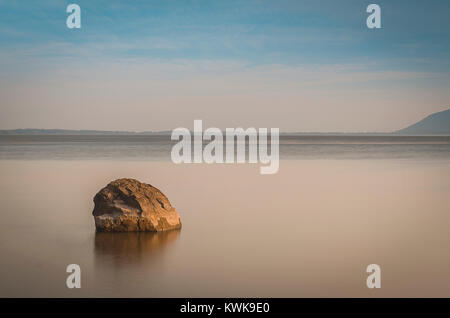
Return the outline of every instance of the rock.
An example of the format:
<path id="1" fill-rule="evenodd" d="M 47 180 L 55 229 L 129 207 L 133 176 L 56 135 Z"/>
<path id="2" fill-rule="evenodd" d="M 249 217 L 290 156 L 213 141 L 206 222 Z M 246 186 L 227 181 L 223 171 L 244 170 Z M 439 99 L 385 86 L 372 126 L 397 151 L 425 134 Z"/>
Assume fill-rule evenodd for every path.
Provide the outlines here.
<path id="1" fill-rule="evenodd" d="M 97 232 L 125 232 L 148 231 L 152 232 L 163 231 L 181 228 L 181 220 L 176 210 L 171 205 L 166 196 L 158 189 L 148 184 L 142 183 L 134 179 L 123 178 L 115 180 L 102 189 L 95 195 L 94 200 L 95 205 L 92 213 L 95 219 L 95 224 Z"/>

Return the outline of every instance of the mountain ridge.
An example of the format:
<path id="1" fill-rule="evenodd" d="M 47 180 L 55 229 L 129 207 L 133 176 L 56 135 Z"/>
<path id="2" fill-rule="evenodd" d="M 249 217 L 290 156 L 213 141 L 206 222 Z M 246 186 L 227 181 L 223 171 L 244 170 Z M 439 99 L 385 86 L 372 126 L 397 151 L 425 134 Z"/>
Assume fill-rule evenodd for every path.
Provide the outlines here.
<path id="1" fill-rule="evenodd" d="M 426 134 L 424 135 L 433 134 L 450 134 L 450 109 L 445 110 L 431 114 L 419 121 L 395 132 L 398 134 Z"/>

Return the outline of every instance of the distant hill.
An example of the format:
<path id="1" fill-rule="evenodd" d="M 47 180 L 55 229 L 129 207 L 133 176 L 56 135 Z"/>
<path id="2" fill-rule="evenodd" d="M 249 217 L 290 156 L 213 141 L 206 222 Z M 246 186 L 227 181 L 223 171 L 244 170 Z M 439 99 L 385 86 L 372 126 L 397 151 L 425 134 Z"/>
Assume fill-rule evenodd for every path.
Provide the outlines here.
<path id="1" fill-rule="evenodd" d="M 419 135 L 428 134 L 450 134 L 450 109 L 432 114 L 418 122 L 396 132 L 396 133 L 401 134 L 415 134 Z"/>
<path id="2" fill-rule="evenodd" d="M 172 131 L 145 131 L 141 132 L 125 131 L 112 131 L 90 130 L 76 130 L 54 129 L 14 129 L 10 130 L 0 130 L 0 136 L 17 135 L 65 135 L 82 136 L 86 135 L 93 136 L 114 136 L 118 135 L 125 136 L 137 136 L 141 135 L 146 136 L 152 136 L 171 135 Z M 392 135 L 395 133 L 377 132 L 280 132 L 280 136 L 310 136 L 323 135 L 327 136 L 332 135 L 372 135 L 376 136 L 381 135 Z M 195 133 L 191 129 L 191 134 Z M 221 131 L 224 135 L 225 132 Z"/>
<path id="3" fill-rule="evenodd" d="M 168 131 L 162 131 L 154 132 L 150 131 L 144 132 L 120 131 L 111 131 L 89 130 L 76 130 L 54 129 L 15 129 L 13 130 L 0 130 L 0 135 L 165 135 L 171 133 Z"/>

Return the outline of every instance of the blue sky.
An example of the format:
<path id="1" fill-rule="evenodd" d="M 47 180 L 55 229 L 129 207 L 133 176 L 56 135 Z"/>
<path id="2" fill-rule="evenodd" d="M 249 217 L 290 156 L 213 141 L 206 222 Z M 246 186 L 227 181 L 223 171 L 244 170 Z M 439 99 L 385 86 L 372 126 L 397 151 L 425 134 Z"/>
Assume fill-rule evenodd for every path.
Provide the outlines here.
<path id="1" fill-rule="evenodd" d="M 7 102 L 2 107 L 3 114 L 0 128 L 25 127 L 34 123 L 33 127 L 129 129 L 136 130 L 169 129 L 176 124 L 189 124 L 196 115 L 209 117 L 219 125 L 232 126 L 233 122 L 220 121 L 220 110 L 214 117 L 214 107 L 208 106 L 214 99 L 206 101 L 204 106 L 192 105 L 206 95 L 225 96 L 237 102 L 242 95 L 242 103 L 257 104 L 255 97 L 263 91 L 292 97 L 292 102 L 283 101 L 286 112 L 305 95 L 305 104 L 312 100 L 316 106 L 300 105 L 294 112 L 302 118 L 316 112 L 308 125 L 301 126 L 279 117 L 274 124 L 289 130 L 363 130 L 390 130 L 424 114 L 447 108 L 450 64 L 450 1 L 374 1 L 382 8 L 382 29 L 370 30 L 365 26 L 367 1 L 350 0 L 344 1 L 87 1 L 0 1 L 0 78 L 3 88 L 0 93 Z M 103 112 L 108 102 L 113 111 L 118 107 L 99 93 L 94 98 L 89 80 L 96 78 L 103 82 L 112 77 L 123 79 L 101 89 L 106 95 L 128 85 L 123 78 L 131 78 L 134 87 L 160 79 L 167 82 L 154 94 L 137 91 L 142 99 L 133 105 L 141 116 L 154 109 L 161 111 L 165 120 L 149 126 L 131 119 L 127 124 L 114 125 L 115 120 L 109 121 L 112 125 L 86 120 L 83 112 L 77 114 L 78 120 L 69 122 L 62 111 L 55 108 L 65 98 L 49 91 L 40 98 L 42 114 L 42 119 L 26 116 L 29 100 L 15 98 L 10 92 L 46 90 L 42 83 L 57 87 L 62 79 L 84 81 L 84 85 L 73 83 L 82 94 L 79 107 L 89 109 L 88 102 L 100 103 Z M 369 100 L 378 95 L 381 102 L 393 94 L 393 86 L 409 98 L 417 100 L 410 91 L 426 100 L 431 92 L 435 99 L 428 105 L 401 106 L 397 113 L 382 105 L 374 118 L 398 118 L 406 112 L 403 121 L 381 122 L 366 126 L 370 122 L 355 115 L 355 110 L 347 105 L 351 98 L 344 93 L 357 90 Z M 334 126 L 320 119 L 329 109 L 319 95 L 342 96 L 343 111 L 352 113 L 351 119 Z M 193 113 L 180 109 L 180 118 L 172 122 L 164 112 L 163 100 L 179 97 L 179 102 L 195 95 L 197 99 L 188 100 Z M 70 31 L 65 24 L 67 14 L 65 9 L 68 3 L 77 3 L 81 8 L 82 29 Z M 243 78 L 252 83 L 245 92 L 232 85 Z M 244 112 L 242 123 L 250 125 L 255 106 Z M 179 89 L 190 85 L 189 80 L 198 80 L 198 85 L 179 94 Z M 376 113 L 377 104 L 370 103 L 367 114 Z M 265 105 L 263 116 L 270 118 L 270 105 Z M 205 82 L 218 84 L 213 87 L 201 89 Z M 129 65 L 137 73 L 122 69 Z M 146 78 L 143 69 L 154 73 Z M 65 75 L 75 69 L 73 77 Z M 269 120 L 262 120 L 260 124 L 270 124 Z M 54 121 L 47 119 L 51 113 Z M 312 89 L 310 83 L 318 83 Z M 118 97 L 126 99 L 126 93 Z M 169 107 L 177 107 L 175 102 Z"/>
<path id="2" fill-rule="evenodd" d="M 446 1 L 377 1 L 382 8 L 382 30 L 369 30 L 365 25 L 367 1 L 348 0 L 344 1 L 161 1 L 76 1 L 82 9 L 82 30 L 68 30 L 65 26 L 65 7 L 72 1 L 38 1 L 0 1 L 0 41 L 2 49 L 24 48 L 43 45 L 47 43 L 61 42 L 79 46 L 104 43 L 105 50 L 86 52 L 87 57 L 102 53 L 109 57 L 149 57 L 167 59 L 179 58 L 200 59 L 233 59 L 246 60 L 250 63 L 335 63 L 339 62 L 402 59 L 407 65 L 419 68 L 426 67 L 418 61 L 407 61 L 424 59 L 433 60 L 437 70 L 442 65 L 448 68 L 450 55 L 450 3 Z M 64 52 L 46 52 L 49 56 L 68 53 Z"/>

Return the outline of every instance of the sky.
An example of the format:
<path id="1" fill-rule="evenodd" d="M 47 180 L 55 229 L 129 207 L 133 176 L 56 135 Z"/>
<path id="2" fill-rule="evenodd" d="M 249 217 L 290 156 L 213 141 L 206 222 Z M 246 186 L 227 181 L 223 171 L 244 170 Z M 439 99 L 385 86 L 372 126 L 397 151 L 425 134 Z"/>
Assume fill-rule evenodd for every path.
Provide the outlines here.
<path id="1" fill-rule="evenodd" d="M 287 1 L 233 1 L 186 1 L 50 0 L 31 1 L 0 0 L 0 129 L 33 128 L 87 129 L 145 131 L 170 130 L 180 127 L 193 128 L 193 119 L 202 119 L 204 127 L 255 127 L 278 128 L 282 131 L 315 132 L 377 132 L 401 129 L 432 113 L 450 108 L 450 2 L 446 0 L 425 1 L 407 0 L 385 1 L 335 0 Z M 381 29 L 369 29 L 366 25 L 366 8 L 371 2 L 381 6 Z M 81 29 L 68 29 L 66 8 L 72 2 L 81 7 Z"/>

